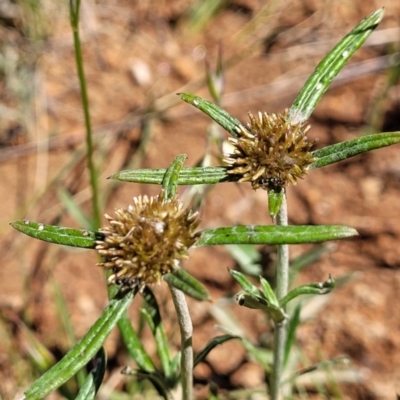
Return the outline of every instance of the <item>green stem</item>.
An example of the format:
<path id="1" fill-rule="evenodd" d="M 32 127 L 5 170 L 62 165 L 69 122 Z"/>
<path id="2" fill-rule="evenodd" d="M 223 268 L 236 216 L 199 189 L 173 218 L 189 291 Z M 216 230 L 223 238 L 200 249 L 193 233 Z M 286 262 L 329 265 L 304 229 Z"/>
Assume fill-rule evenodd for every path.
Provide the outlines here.
<path id="1" fill-rule="evenodd" d="M 184 293 L 170 285 L 171 292 L 176 312 L 177 313 L 181 336 L 181 374 L 182 396 L 182 400 L 193 400 L 193 376 L 194 360 L 192 343 L 193 327 Z"/>
<path id="2" fill-rule="evenodd" d="M 279 389 L 283 367 L 286 336 L 286 325 L 284 320 L 283 322 L 275 324 L 274 341 L 274 354 L 272 371 L 270 397 L 271 400 L 278 400 L 280 391 Z M 288 293 L 289 279 L 289 245 L 278 245 L 278 253 L 276 279 L 276 296 L 279 301 Z M 277 215 L 276 224 L 282 226 L 287 226 L 288 224 L 286 194 L 284 194 L 281 206 Z"/>
<path id="3" fill-rule="evenodd" d="M 90 182 L 92 190 L 93 227 L 96 231 L 100 226 L 100 212 L 98 192 L 98 183 L 97 174 L 93 159 L 93 153 L 92 130 L 90 119 L 89 104 L 86 82 L 84 71 L 82 54 L 80 37 L 79 36 L 79 22 L 80 0 L 70 0 L 70 20 L 73 33 L 75 56 L 79 81 L 85 122 L 86 134 L 87 159 L 90 176 Z"/>

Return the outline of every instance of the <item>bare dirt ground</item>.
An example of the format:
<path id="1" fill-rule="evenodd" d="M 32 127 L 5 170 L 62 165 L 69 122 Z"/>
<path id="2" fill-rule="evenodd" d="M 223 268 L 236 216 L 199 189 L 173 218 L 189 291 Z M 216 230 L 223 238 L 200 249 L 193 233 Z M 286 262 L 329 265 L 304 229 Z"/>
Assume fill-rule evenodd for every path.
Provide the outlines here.
<path id="1" fill-rule="evenodd" d="M 194 5 L 188 0 L 152 2 L 148 1 L 82 1 L 82 39 L 91 110 L 104 211 L 110 213 L 115 207 L 126 206 L 134 195 L 158 193 L 159 187 L 134 184 L 115 184 L 104 179 L 117 170 L 142 167 L 166 168 L 177 154 L 188 153 L 187 167 L 195 165 L 204 152 L 209 119 L 180 101 L 174 93 L 188 91 L 210 99 L 204 83 L 205 58 L 214 66 L 220 45 L 225 63 L 225 94 L 222 105 L 233 115 L 246 123 L 248 111 L 278 112 L 289 106 L 307 77 L 326 52 L 364 16 L 385 5 L 386 17 L 362 49 L 352 58 L 350 67 L 336 79 L 312 116 L 310 136 L 320 139 L 316 147 L 351 139 L 367 133 L 399 130 L 400 96 L 398 80 L 388 68 L 392 59 L 387 56 L 399 50 L 400 3 L 393 1 L 276 1 L 268 4 L 255 0 L 231 0 L 203 26 L 189 11 Z M 60 190 L 66 190 L 89 216 L 91 195 L 84 161 L 84 124 L 66 3 L 45 1 L 37 14 L 6 1 L 15 14 L 0 9 L 1 74 L 0 79 L 0 159 L 1 245 L 2 267 L 0 271 L 0 392 L 4 399 L 17 398 L 35 377 L 29 361 L 31 334 L 59 357 L 70 346 L 57 304 L 59 290 L 64 295 L 76 337 L 82 337 L 108 302 L 103 274 L 96 266 L 95 252 L 77 251 L 41 243 L 11 230 L 8 223 L 21 218 L 67 226 L 81 226 L 70 214 L 60 199 Z M 399 145 L 366 154 L 310 173 L 297 187 L 288 188 L 289 217 L 292 224 L 346 224 L 359 230 L 360 238 L 338 242 L 297 277 L 296 284 L 324 280 L 330 275 L 350 278 L 327 297 L 320 297 L 299 330 L 297 340 L 303 356 L 297 368 L 326 359 L 348 356 L 352 367 L 333 377 L 345 399 L 395 399 L 400 390 L 400 149 Z M 195 328 L 194 343 L 196 351 L 211 337 L 221 333 L 213 325 L 222 324 L 214 311 L 219 299 L 238 291 L 226 269 L 236 265 L 224 248 L 194 250 L 186 268 L 207 285 L 215 303 L 190 302 Z M 217 383 L 221 394 L 233 389 L 261 387 L 263 380 L 263 370 L 247 355 L 240 342 L 231 342 L 217 348 L 195 371 L 197 398 L 204 398 L 210 381 Z M 236 224 L 271 224 L 266 211 L 267 193 L 252 191 L 249 185 L 221 184 L 211 190 L 202 209 L 202 228 Z M 262 344 L 270 329 L 264 316 L 231 305 L 229 310 L 246 336 L 256 345 Z M 105 384 L 121 389 L 127 378 L 118 374 L 123 365 L 130 364 L 115 331 L 107 342 L 109 366 Z M 154 289 L 166 305 L 165 313 L 171 312 L 170 298 L 162 287 Z M 303 254 L 310 246 L 292 247 L 292 258 Z M 144 155 L 138 149 L 147 131 L 148 137 Z M 143 338 L 150 353 L 154 351 L 150 338 Z M 334 396 L 336 386 L 331 383 L 329 398 Z M 139 298 L 131 309 L 135 319 Z M 321 398 L 312 388 L 308 397 Z M 176 345 L 179 339 L 172 334 L 171 341 Z"/>

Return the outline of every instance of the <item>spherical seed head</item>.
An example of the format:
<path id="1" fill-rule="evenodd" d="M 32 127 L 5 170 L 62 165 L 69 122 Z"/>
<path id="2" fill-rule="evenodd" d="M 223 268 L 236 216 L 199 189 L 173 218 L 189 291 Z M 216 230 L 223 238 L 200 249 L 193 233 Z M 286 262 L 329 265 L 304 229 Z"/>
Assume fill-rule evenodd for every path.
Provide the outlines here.
<path id="1" fill-rule="evenodd" d="M 266 190 L 279 190 L 289 183 L 296 184 L 298 178 L 303 178 L 307 173 L 308 168 L 315 159 L 312 155 L 311 150 L 316 141 L 308 139 L 306 135 L 310 127 L 306 122 L 291 122 L 288 117 L 288 110 L 281 114 L 269 114 L 259 112 L 258 119 L 249 113 L 250 122 L 245 126 L 239 125 L 236 130 L 239 137 L 228 139 L 234 148 L 233 152 L 224 155 L 224 162 L 228 165 L 227 173 L 241 176 L 239 182 L 251 182 L 253 189 L 262 188 Z"/>
<path id="2" fill-rule="evenodd" d="M 99 229 L 105 236 L 104 240 L 97 241 L 96 249 L 100 255 L 104 257 L 104 262 L 97 265 L 113 270 L 113 274 L 109 278 L 109 284 L 120 284 L 126 287 L 138 287 L 141 291 L 145 285 L 160 283 L 162 276 L 179 267 L 179 260 L 186 258 L 188 248 L 193 245 L 199 236 L 195 231 L 200 222 L 198 214 L 183 208 L 182 203 L 176 198 L 163 202 L 160 196 L 152 197 L 143 196 L 133 199 L 135 203 L 126 209 L 122 208 L 115 211 L 115 217 L 106 216 L 111 226 Z"/>

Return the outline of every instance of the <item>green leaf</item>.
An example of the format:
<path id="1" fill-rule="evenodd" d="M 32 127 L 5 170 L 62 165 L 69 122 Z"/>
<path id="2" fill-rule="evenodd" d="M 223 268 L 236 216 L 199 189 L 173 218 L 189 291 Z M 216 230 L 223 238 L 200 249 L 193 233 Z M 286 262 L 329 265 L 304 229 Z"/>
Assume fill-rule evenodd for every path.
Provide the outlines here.
<path id="1" fill-rule="evenodd" d="M 85 335 L 58 363 L 39 378 L 25 393 L 27 399 L 34 400 L 38 400 L 42 399 L 51 392 L 59 387 L 77 373 L 81 368 L 87 364 L 103 344 L 105 340 L 131 302 L 136 292 L 130 291 L 125 293 L 122 297 L 112 299 L 103 312 L 100 318 L 96 321 Z"/>
<path id="2" fill-rule="evenodd" d="M 189 185 L 210 184 L 214 184 L 222 182 L 234 182 L 238 181 L 239 177 L 227 174 L 225 167 L 195 167 L 191 168 L 182 168 L 176 183 L 179 185 Z M 139 169 L 135 170 L 127 170 L 118 172 L 110 176 L 108 179 L 119 180 L 117 181 L 140 183 L 157 184 L 161 184 L 166 173 L 166 169 Z"/>
<path id="3" fill-rule="evenodd" d="M 171 378 L 171 382 L 178 382 L 180 378 L 181 360 L 181 352 L 179 351 L 173 358 L 171 361 L 170 366 L 171 364 L 171 369 L 173 372 L 173 374 Z"/>
<path id="4" fill-rule="evenodd" d="M 233 339 L 242 339 L 238 336 L 232 335 L 226 334 L 228 335 L 223 335 L 216 337 L 215 337 L 208 342 L 195 356 L 194 361 L 194 367 L 200 363 L 200 362 L 204 361 L 207 356 L 215 347 Z"/>
<path id="5" fill-rule="evenodd" d="M 121 371 L 121 374 L 133 376 L 139 380 L 143 380 L 147 379 L 152 383 L 159 394 L 161 396 L 166 400 L 170 400 L 171 398 L 167 384 L 164 378 L 160 373 L 156 372 L 149 372 L 138 370 L 134 370 L 127 366 Z"/>
<path id="6" fill-rule="evenodd" d="M 179 97 L 184 101 L 194 106 L 207 115 L 211 118 L 233 136 L 238 137 L 236 129 L 239 125 L 242 125 L 241 122 L 232 116 L 226 111 L 222 109 L 216 105 L 195 95 L 186 93 L 178 93 Z"/>
<path id="7" fill-rule="evenodd" d="M 293 121 L 299 122 L 307 120 L 332 81 L 351 57 L 360 47 L 377 26 L 382 19 L 384 14 L 384 9 L 382 8 L 371 14 L 363 20 L 336 45 L 324 58 L 318 65 L 315 70 L 309 78 L 294 101 L 289 113 L 290 117 Z"/>
<path id="8" fill-rule="evenodd" d="M 95 399 L 95 396 L 103 380 L 106 368 L 107 358 L 104 347 L 101 347 L 94 359 L 94 368 L 91 370 L 79 392 L 75 400 L 86 400 Z"/>
<path id="9" fill-rule="evenodd" d="M 19 220 L 9 224 L 15 229 L 27 235 L 47 242 L 74 247 L 87 248 L 94 248 L 96 244 L 96 240 L 103 240 L 104 236 L 102 233 L 85 230 L 54 226 L 26 220 Z"/>
<path id="10" fill-rule="evenodd" d="M 320 295 L 328 294 L 335 286 L 335 282 L 330 275 L 328 281 L 311 283 L 300 286 L 292 290 L 285 296 L 280 300 L 281 307 L 284 307 L 288 302 L 297 297 L 301 295 L 317 294 Z"/>
<path id="11" fill-rule="evenodd" d="M 249 293 L 255 296 L 258 296 L 263 297 L 263 293 L 245 277 L 241 272 L 231 269 L 229 269 L 229 274 L 237 281 L 244 291 Z"/>
<path id="12" fill-rule="evenodd" d="M 269 374 L 270 374 L 271 370 L 271 366 L 273 361 L 273 353 L 271 350 L 264 348 L 258 348 L 253 345 L 250 341 L 244 338 L 242 338 L 243 347 L 247 350 L 246 351 L 265 369 L 263 370 Z"/>
<path id="13" fill-rule="evenodd" d="M 290 262 L 290 272 L 293 276 L 290 278 L 294 280 L 294 275 L 296 274 L 309 265 L 316 261 L 325 253 L 333 250 L 333 246 L 323 245 L 318 245 L 313 248 L 309 251 L 297 257 Z"/>
<path id="14" fill-rule="evenodd" d="M 291 376 L 283 381 L 282 384 L 284 384 L 288 382 L 293 382 L 298 377 L 306 374 L 311 373 L 317 370 L 323 369 L 327 369 L 332 366 L 334 366 L 340 364 L 349 364 L 349 359 L 346 357 L 339 357 L 339 358 L 323 361 L 304 368 L 296 372 Z"/>
<path id="15" fill-rule="evenodd" d="M 80 226 L 84 227 L 87 229 L 93 229 L 92 224 L 90 220 L 86 216 L 81 208 L 77 204 L 74 199 L 66 189 L 60 188 L 57 192 L 60 199 L 64 207 Z"/>
<path id="16" fill-rule="evenodd" d="M 183 269 L 179 268 L 172 272 L 163 276 L 163 280 L 165 280 L 169 285 L 173 286 L 193 298 L 197 300 L 204 301 L 210 300 L 210 295 L 206 288 L 195 278 Z"/>
<path id="17" fill-rule="evenodd" d="M 229 252 L 238 264 L 243 272 L 249 275 L 257 276 L 262 273 L 262 269 L 260 263 L 260 253 L 254 245 L 249 245 L 244 244 L 240 245 L 226 245 L 225 247 Z"/>
<path id="18" fill-rule="evenodd" d="M 282 203 L 284 194 L 284 190 L 282 189 L 278 192 L 274 190 L 269 190 L 268 193 L 268 201 L 269 213 L 272 219 L 275 220 L 276 216 L 278 213 Z"/>
<path id="19" fill-rule="evenodd" d="M 390 132 L 386 133 L 382 133 L 369 135 L 348 141 L 343 142 L 322 148 L 313 152 L 312 155 L 318 159 L 311 164 L 309 168 L 320 168 L 330 164 L 344 160 L 362 153 L 400 143 L 400 132 Z"/>
<path id="20" fill-rule="evenodd" d="M 125 313 L 118 322 L 118 326 L 128 351 L 137 364 L 143 371 L 150 372 L 154 372 L 156 369 L 151 359 L 143 347 L 140 339 L 133 328 L 130 320 Z"/>
<path id="21" fill-rule="evenodd" d="M 236 295 L 236 300 L 239 305 L 252 309 L 258 309 L 262 310 L 268 314 L 276 323 L 280 323 L 284 321 L 287 317 L 287 316 L 283 309 L 276 305 L 272 304 L 263 297 L 248 293 L 244 292 L 241 292 Z"/>
<path id="22" fill-rule="evenodd" d="M 157 301 L 152 291 L 146 286 L 143 293 L 143 297 L 147 303 L 147 307 L 141 310 L 148 323 L 151 330 L 155 339 L 156 344 L 157 348 L 157 352 L 160 359 L 165 377 L 168 379 L 172 376 L 173 372 L 171 369 L 171 359 L 166 335 L 162 321 Z"/>
<path id="23" fill-rule="evenodd" d="M 179 175 L 183 164 L 187 158 L 187 154 L 181 154 L 175 158 L 166 172 L 162 182 L 163 192 L 163 200 L 166 201 L 171 199 L 175 196 L 177 188 Z"/>
<path id="24" fill-rule="evenodd" d="M 294 342 L 297 328 L 299 326 L 300 322 L 301 303 L 299 303 L 296 307 L 288 323 L 287 330 L 287 336 L 285 345 L 284 356 L 284 366 L 287 364 L 289 357 L 290 352 Z"/>
<path id="25" fill-rule="evenodd" d="M 281 244 L 291 244 L 312 243 L 340 239 L 353 236 L 358 235 L 356 230 L 349 227 L 337 225 L 303 226 L 254 226 L 237 226 L 203 230 L 199 239 L 195 244 L 196 247 L 204 246 L 234 244 L 270 244 L 274 245 Z"/>
<path id="26" fill-rule="evenodd" d="M 221 45 L 218 48 L 218 55 L 215 72 L 212 70 L 208 62 L 206 62 L 206 81 L 208 89 L 215 103 L 218 105 L 220 104 L 224 87 L 225 80 L 224 79 L 224 75 Z"/>
<path id="27" fill-rule="evenodd" d="M 273 290 L 268 281 L 261 276 L 260 277 L 260 282 L 262 286 L 264 295 L 267 300 L 272 304 L 278 306 L 279 306 L 279 302 L 274 291 Z"/>

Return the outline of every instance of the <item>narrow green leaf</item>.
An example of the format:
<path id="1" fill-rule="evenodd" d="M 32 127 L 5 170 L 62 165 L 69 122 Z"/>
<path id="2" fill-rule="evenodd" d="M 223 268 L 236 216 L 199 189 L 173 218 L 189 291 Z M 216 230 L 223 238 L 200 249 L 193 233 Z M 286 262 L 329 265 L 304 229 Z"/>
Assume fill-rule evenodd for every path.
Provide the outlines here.
<path id="1" fill-rule="evenodd" d="M 118 322 L 118 326 L 120 331 L 123 338 L 124 343 L 131 356 L 135 361 L 138 366 L 144 371 L 149 372 L 154 372 L 156 369 L 151 359 L 143 347 L 140 339 L 137 335 L 128 316 L 125 313 Z"/>
<path id="2" fill-rule="evenodd" d="M 48 370 L 54 365 L 56 361 L 54 356 L 52 352 L 42 343 L 31 329 L 21 320 L 18 325 L 18 339 L 19 343 L 25 350 L 25 352 L 33 366 L 39 370 L 42 373 Z"/>
<path id="3" fill-rule="evenodd" d="M 201 235 L 195 245 L 195 247 L 216 245 L 235 244 L 291 244 L 312 243 L 340 239 L 353 236 L 358 235 L 356 230 L 349 227 L 337 225 L 303 226 L 254 226 L 237 226 L 203 230 Z"/>
<path id="4" fill-rule="evenodd" d="M 348 141 L 343 142 L 322 148 L 313 152 L 312 155 L 318 159 L 310 165 L 310 169 L 315 168 L 320 168 L 330 164 L 344 160 L 362 153 L 381 148 L 395 144 L 400 143 L 400 132 L 390 132 L 386 133 L 382 133 L 369 135 Z"/>
<path id="5" fill-rule="evenodd" d="M 74 247 L 87 248 L 94 248 L 96 244 L 96 240 L 103 240 L 104 236 L 102 233 L 85 230 L 54 226 L 26 220 L 19 220 L 9 224 L 15 229 L 27 235 L 47 242 Z"/>
<path id="6" fill-rule="evenodd" d="M 152 291 L 146 286 L 143 293 L 143 297 L 146 301 L 147 305 L 146 309 L 142 310 L 143 314 L 146 318 L 155 339 L 156 344 L 157 348 L 157 352 L 160 359 L 165 377 L 168 379 L 172 376 L 173 372 L 171 369 L 171 359 L 166 335 L 162 321 L 157 301 Z M 149 321 L 148 315 L 150 317 Z"/>
<path id="7" fill-rule="evenodd" d="M 263 297 L 263 293 L 245 277 L 241 272 L 231 269 L 229 269 L 229 274 L 237 281 L 244 291 L 249 293 L 255 296 L 258 296 Z"/>
<path id="8" fill-rule="evenodd" d="M 292 290 L 285 296 L 280 300 L 281 307 L 284 307 L 288 302 L 297 297 L 301 295 L 317 294 L 320 295 L 328 294 L 334 288 L 335 284 L 334 279 L 330 276 L 328 280 L 323 282 L 318 282 L 306 284 L 298 287 Z"/>
<path id="9" fill-rule="evenodd" d="M 160 373 L 156 372 L 147 372 L 139 370 L 134 370 L 127 366 L 121 371 L 121 374 L 133 376 L 139 380 L 143 380 L 147 379 L 152 383 L 159 394 L 165 400 L 170 400 L 171 398 L 167 384 L 164 378 Z"/>
<path id="10" fill-rule="evenodd" d="M 269 190 L 268 193 L 268 201 L 269 213 L 272 219 L 275 220 L 276 216 L 278 213 L 282 203 L 284 194 L 284 190 L 282 189 L 278 192 L 274 190 Z"/>
<path id="11" fill-rule="evenodd" d="M 225 167 L 196 167 L 192 168 L 182 168 L 179 175 L 177 182 L 178 185 L 187 185 L 214 184 L 224 182 L 234 182 L 238 181 L 239 177 L 234 175 L 227 175 Z M 161 184 L 166 173 L 166 169 L 139 169 L 135 170 L 127 170 L 118 172 L 110 176 L 108 179 L 119 180 L 117 181 L 140 183 L 157 184 Z"/>
<path id="12" fill-rule="evenodd" d="M 131 302 L 136 292 L 130 291 L 124 294 L 121 298 L 111 300 L 108 306 L 106 307 L 101 316 L 92 326 L 87 333 L 58 363 L 39 378 L 25 393 L 27 399 L 34 400 L 38 400 L 42 399 L 51 392 L 59 387 L 73 376 L 84 366 L 85 366 L 103 344 L 105 340 Z"/>
<path id="13" fill-rule="evenodd" d="M 210 299 L 210 295 L 206 288 L 195 278 L 183 269 L 179 268 L 168 274 L 164 275 L 163 279 L 169 284 L 180 290 L 189 296 L 197 300 L 206 301 Z"/>
<path id="14" fill-rule="evenodd" d="M 290 266 L 290 272 L 294 275 L 299 272 L 304 268 L 316 261 L 325 253 L 333 250 L 333 246 L 323 245 L 318 245 L 309 251 L 297 257 L 291 261 Z"/>
<path id="15" fill-rule="evenodd" d="M 238 134 L 236 130 L 236 126 L 242 125 L 241 122 L 232 116 L 226 111 L 222 109 L 216 105 L 195 95 L 186 93 L 179 93 L 178 96 L 184 101 L 194 106 L 207 115 L 233 136 L 238 137 Z"/>
<path id="16" fill-rule="evenodd" d="M 290 352 L 294 342 L 297 328 L 299 326 L 300 322 L 301 303 L 299 303 L 296 307 L 290 319 L 289 320 L 287 328 L 287 336 L 285 345 L 284 358 L 284 366 L 287 364 L 289 357 Z"/>
<path id="17" fill-rule="evenodd" d="M 166 172 L 162 182 L 163 194 L 163 199 L 164 201 L 172 199 L 175 196 L 177 188 L 179 175 L 183 164 L 187 158 L 187 154 L 181 154 L 175 158 Z"/>
<path id="18" fill-rule="evenodd" d="M 299 122 L 307 120 L 332 81 L 351 57 L 360 47 L 377 26 L 382 19 L 384 14 L 384 9 L 382 8 L 371 14 L 363 20 L 336 45 L 324 58 L 318 65 L 315 70 L 309 78 L 294 101 L 290 111 L 290 118 L 294 121 Z"/>
<path id="19" fill-rule="evenodd" d="M 258 348 L 253 345 L 250 341 L 244 338 L 242 338 L 242 342 L 244 347 L 249 354 L 263 367 L 265 372 L 270 373 L 271 371 L 271 367 L 273 359 L 273 353 L 271 350 L 264 348 Z"/>
<path id="20" fill-rule="evenodd" d="M 274 291 L 267 280 L 260 276 L 260 282 L 262 286 L 265 298 L 272 304 L 278 306 L 279 306 L 279 302 L 276 296 Z"/>
<path id="21" fill-rule="evenodd" d="M 284 321 L 287 317 L 287 316 L 283 309 L 269 302 L 263 297 L 244 292 L 236 294 L 236 300 L 239 305 L 252 309 L 259 309 L 267 313 L 276 323 L 280 323 Z"/>
<path id="22" fill-rule="evenodd" d="M 170 366 L 171 364 L 171 369 L 173 372 L 170 382 L 173 384 L 170 386 L 175 386 L 175 385 L 179 380 L 180 379 L 181 359 L 181 352 L 179 351 L 173 358 L 171 361 Z"/>
<path id="23" fill-rule="evenodd" d="M 83 211 L 78 205 L 68 191 L 61 187 L 57 192 L 60 199 L 64 207 L 80 226 L 84 227 L 87 229 L 92 229 L 92 224 L 90 220 L 86 216 Z"/>
<path id="24" fill-rule="evenodd" d="M 223 335 L 216 337 L 215 337 L 208 342 L 195 356 L 194 361 L 194 366 L 198 365 L 200 362 L 204 361 L 207 356 L 215 347 L 233 339 L 242 339 L 238 336 L 232 335 L 226 334 L 228 335 Z"/>
<path id="25" fill-rule="evenodd" d="M 240 245 L 226 245 L 225 247 L 229 252 L 238 264 L 243 272 L 249 275 L 258 276 L 262 273 L 262 269 L 260 263 L 260 253 L 254 245 L 249 245 L 244 244 Z"/>
<path id="26" fill-rule="evenodd" d="M 339 358 L 323 361 L 302 369 L 296 372 L 291 376 L 283 381 L 282 384 L 289 382 L 295 381 L 296 378 L 303 375 L 314 372 L 314 371 L 322 369 L 326 369 L 332 366 L 334 366 L 340 364 L 349 364 L 349 359 L 346 357 L 339 357 Z"/>
<path id="27" fill-rule="evenodd" d="M 107 358 L 104 347 L 101 347 L 93 360 L 94 364 L 94 368 L 89 373 L 75 400 L 88 400 L 95 399 L 95 396 L 103 380 L 106 368 L 107 362 Z"/>

